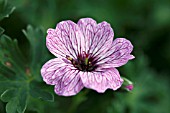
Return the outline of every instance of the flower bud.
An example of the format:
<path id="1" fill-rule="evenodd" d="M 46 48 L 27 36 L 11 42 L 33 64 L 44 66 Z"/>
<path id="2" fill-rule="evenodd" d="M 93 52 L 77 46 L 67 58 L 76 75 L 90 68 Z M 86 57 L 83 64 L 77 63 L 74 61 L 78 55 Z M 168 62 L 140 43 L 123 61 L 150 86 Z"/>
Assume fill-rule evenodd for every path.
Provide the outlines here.
<path id="1" fill-rule="evenodd" d="M 128 84 L 130 85 L 125 86 L 125 89 L 128 91 L 132 91 L 134 87 L 133 88 L 133 84 Z"/>
<path id="2" fill-rule="evenodd" d="M 124 89 L 128 91 L 132 91 L 134 87 L 132 82 L 128 79 L 124 77 L 122 77 L 124 81 L 123 86 Z"/>

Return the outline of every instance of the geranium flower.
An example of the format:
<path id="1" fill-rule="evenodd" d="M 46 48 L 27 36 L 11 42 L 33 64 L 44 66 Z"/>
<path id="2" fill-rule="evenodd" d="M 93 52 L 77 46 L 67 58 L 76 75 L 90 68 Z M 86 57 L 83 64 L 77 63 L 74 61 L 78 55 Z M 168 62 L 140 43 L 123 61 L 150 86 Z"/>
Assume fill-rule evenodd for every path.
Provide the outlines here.
<path id="1" fill-rule="evenodd" d="M 104 93 L 106 89 L 116 90 L 122 86 L 123 80 L 120 75 L 116 67 L 119 67 L 125 64 L 130 60 L 134 58 L 134 56 L 130 54 L 133 49 L 132 43 L 124 38 L 118 38 L 113 41 L 114 33 L 109 23 L 105 22 L 105 21 L 98 24 L 97 25 L 96 21 L 90 18 L 84 18 L 79 20 L 77 24 L 69 20 L 58 23 L 55 29 L 48 29 L 47 33 L 46 41 L 46 45 L 50 52 L 56 56 L 57 58 L 52 59 L 44 64 L 41 70 L 41 74 L 45 82 L 50 85 L 55 85 L 55 93 L 59 95 L 66 96 L 71 96 L 77 94 L 81 89 L 85 88 L 89 88 L 95 90 L 100 93 Z"/>

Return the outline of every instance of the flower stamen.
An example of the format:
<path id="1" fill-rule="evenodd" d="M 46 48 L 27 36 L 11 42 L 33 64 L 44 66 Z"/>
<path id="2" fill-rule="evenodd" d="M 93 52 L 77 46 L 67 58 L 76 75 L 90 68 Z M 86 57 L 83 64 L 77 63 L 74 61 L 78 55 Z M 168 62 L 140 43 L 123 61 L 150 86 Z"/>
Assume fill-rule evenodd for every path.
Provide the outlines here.
<path id="1" fill-rule="evenodd" d="M 83 71 L 94 71 L 97 66 L 95 65 L 95 61 L 93 61 L 94 57 L 93 59 L 90 55 L 83 51 L 83 53 L 78 55 L 77 59 L 74 59 L 67 55 L 66 54 L 66 58 L 70 61 L 71 61 L 71 62 L 75 68 L 76 67 L 78 70 Z"/>
<path id="2" fill-rule="evenodd" d="M 74 59 L 70 57 L 71 56 L 66 55 L 66 58 L 71 61 Z"/>

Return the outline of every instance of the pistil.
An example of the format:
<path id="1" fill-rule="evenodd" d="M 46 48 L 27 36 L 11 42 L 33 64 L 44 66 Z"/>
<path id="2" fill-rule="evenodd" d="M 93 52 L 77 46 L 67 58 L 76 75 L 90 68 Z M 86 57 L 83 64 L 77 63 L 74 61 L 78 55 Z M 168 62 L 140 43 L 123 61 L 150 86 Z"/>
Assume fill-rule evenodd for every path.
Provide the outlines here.
<path id="1" fill-rule="evenodd" d="M 89 62 L 88 58 L 85 58 L 85 65 L 88 65 L 89 63 Z"/>

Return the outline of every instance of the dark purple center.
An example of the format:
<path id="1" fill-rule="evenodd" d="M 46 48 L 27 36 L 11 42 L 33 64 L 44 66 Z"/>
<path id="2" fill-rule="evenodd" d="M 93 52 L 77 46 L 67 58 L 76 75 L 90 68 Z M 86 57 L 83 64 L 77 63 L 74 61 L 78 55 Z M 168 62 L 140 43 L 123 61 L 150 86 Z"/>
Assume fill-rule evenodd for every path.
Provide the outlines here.
<path id="1" fill-rule="evenodd" d="M 96 60 L 95 62 L 93 57 L 90 56 L 92 55 L 86 54 L 84 51 L 83 54 L 78 55 L 77 58 L 78 59 L 74 59 L 68 56 L 66 56 L 67 59 L 71 61 L 75 68 L 76 67 L 78 70 L 88 72 L 94 71 L 97 67 L 98 66 L 94 64 L 96 64 Z"/>

